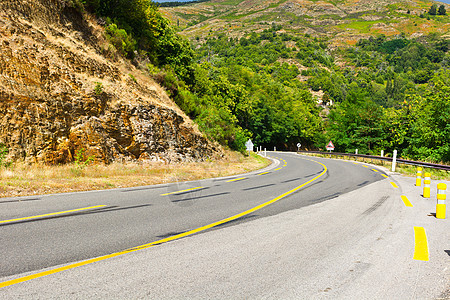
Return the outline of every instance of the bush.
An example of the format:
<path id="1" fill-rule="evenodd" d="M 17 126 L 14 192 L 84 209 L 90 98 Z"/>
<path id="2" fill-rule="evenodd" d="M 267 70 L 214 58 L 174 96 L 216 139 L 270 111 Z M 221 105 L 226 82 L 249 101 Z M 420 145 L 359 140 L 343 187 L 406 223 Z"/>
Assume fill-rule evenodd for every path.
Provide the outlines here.
<path id="1" fill-rule="evenodd" d="M 106 35 L 108 40 L 115 48 L 121 55 L 130 58 L 134 58 L 134 52 L 136 49 L 136 41 L 123 29 L 119 29 L 116 24 L 113 23 L 106 27 Z"/>

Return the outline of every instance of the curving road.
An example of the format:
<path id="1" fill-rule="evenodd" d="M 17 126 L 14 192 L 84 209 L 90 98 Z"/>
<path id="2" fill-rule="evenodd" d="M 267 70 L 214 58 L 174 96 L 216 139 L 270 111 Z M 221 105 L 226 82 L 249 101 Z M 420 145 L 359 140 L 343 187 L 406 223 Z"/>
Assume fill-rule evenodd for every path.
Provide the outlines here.
<path id="1" fill-rule="evenodd" d="M 0 198 L 0 277 L 4 277 L 42 269 L 118 252 L 152 242 L 158 241 L 177 235 L 199 228 L 204 232 L 238 224 L 251 220 L 267 217 L 332 199 L 349 192 L 383 179 L 385 175 L 380 171 L 345 162 L 299 156 L 293 153 L 268 153 L 275 163 L 267 170 L 232 177 L 192 182 L 103 191 L 16 198 Z M 210 228 L 201 227 L 237 215 L 237 217 Z M 271 200 L 279 200 L 255 211 L 247 211 Z M 238 215 L 247 210 L 246 214 Z"/>

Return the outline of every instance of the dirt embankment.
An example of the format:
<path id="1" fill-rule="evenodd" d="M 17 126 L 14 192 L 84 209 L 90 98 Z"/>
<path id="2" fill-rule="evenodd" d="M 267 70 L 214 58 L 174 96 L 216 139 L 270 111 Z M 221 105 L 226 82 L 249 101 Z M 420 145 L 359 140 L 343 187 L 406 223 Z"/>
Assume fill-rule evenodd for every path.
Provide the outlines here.
<path id="1" fill-rule="evenodd" d="M 0 5 L 0 143 L 9 148 L 9 159 L 54 164 L 67 163 L 75 160 L 77 153 L 84 153 L 84 159 L 91 156 L 95 161 L 109 163 L 114 161 L 135 160 L 198 161 L 221 154 L 222 150 L 204 138 L 195 126 L 168 97 L 164 90 L 148 77 L 127 62 L 120 59 L 113 59 L 103 35 L 103 30 L 92 17 L 81 13 L 72 5 L 72 1 L 60 0 L 1 0 Z"/>

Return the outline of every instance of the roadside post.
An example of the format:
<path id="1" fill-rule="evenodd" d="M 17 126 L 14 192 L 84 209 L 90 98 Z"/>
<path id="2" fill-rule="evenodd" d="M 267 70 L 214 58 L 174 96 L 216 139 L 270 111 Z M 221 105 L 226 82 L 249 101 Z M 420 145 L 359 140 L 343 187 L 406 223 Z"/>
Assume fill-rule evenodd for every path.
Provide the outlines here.
<path id="1" fill-rule="evenodd" d="M 276 152 L 276 147 L 274 145 L 274 152 Z"/>
<path id="2" fill-rule="evenodd" d="M 422 167 L 418 167 L 417 169 L 416 178 L 416 186 L 421 186 L 422 174 Z"/>
<path id="3" fill-rule="evenodd" d="M 384 150 L 381 150 L 381 157 L 384 157 Z"/>
<path id="4" fill-rule="evenodd" d="M 264 148 L 264 157 L 267 157 L 266 150 L 266 148 Z"/>
<path id="5" fill-rule="evenodd" d="M 445 219 L 446 217 L 446 206 L 445 202 L 446 198 L 446 191 L 447 187 L 446 184 L 442 183 L 439 183 L 437 186 L 438 191 L 437 192 L 437 197 L 436 214 L 436 218 L 441 219 Z"/>
<path id="6" fill-rule="evenodd" d="M 299 152 L 300 151 L 301 143 L 297 143 L 297 149 L 298 147 L 297 152 Z"/>
<path id="7" fill-rule="evenodd" d="M 396 168 L 397 152 L 397 150 L 394 150 L 393 154 L 392 167 L 391 169 L 393 171 L 391 172 L 395 172 Z"/>
<path id="8" fill-rule="evenodd" d="M 430 192 L 431 178 L 431 174 L 429 173 L 425 173 L 424 175 L 424 179 L 423 196 L 425 198 L 430 198 Z"/>

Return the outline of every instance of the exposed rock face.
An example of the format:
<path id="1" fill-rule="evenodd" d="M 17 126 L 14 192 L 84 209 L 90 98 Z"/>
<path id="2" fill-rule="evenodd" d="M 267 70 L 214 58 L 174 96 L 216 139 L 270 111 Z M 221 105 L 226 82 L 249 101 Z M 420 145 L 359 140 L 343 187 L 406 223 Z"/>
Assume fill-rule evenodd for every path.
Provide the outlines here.
<path id="1" fill-rule="evenodd" d="M 89 21 L 71 5 L 71 1 L 61 0 L 1 0 L 0 5 L 0 143 L 9 148 L 10 159 L 24 159 L 31 162 L 42 162 L 54 164 L 72 162 L 78 150 L 98 161 L 108 163 L 115 160 L 132 159 L 201 160 L 221 153 L 221 149 L 211 144 L 169 98 L 157 84 L 126 62 L 109 60 L 102 55 L 107 44 L 102 37 L 102 29 L 94 22 Z"/>

